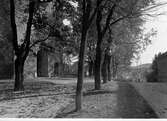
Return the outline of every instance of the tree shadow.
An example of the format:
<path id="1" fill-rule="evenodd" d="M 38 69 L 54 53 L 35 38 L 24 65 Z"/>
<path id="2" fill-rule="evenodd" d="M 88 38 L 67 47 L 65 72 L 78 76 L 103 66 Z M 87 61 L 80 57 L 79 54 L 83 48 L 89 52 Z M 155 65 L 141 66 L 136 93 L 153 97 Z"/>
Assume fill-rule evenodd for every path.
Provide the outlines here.
<path id="1" fill-rule="evenodd" d="M 11 82 L 0 82 L 0 88 L 1 86 L 0 93 L 0 101 L 9 100 L 17 99 L 30 98 L 35 97 L 50 96 L 63 95 L 63 94 L 67 95 L 74 96 L 74 87 L 72 86 L 68 87 L 64 85 L 60 84 L 56 84 L 51 82 L 45 82 L 41 81 L 35 82 L 31 81 L 29 82 L 24 82 L 25 88 L 25 90 L 23 91 L 18 92 L 14 92 L 13 88 L 13 84 L 15 83 Z"/>
<path id="2" fill-rule="evenodd" d="M 50 96 L 63 95 L 68 95 L 74 97 L 75 96 L 75 92 L 64 92 L 66 93 L 62 92 L 61 93 L 51 94 L 38 94 L 26 95 L 20 94 L 20 96 L 15 96 L 14 94 L 13 98 L 11 93 L 8 97 L 7 95 L 6 98 L 0 99 L 0 101 L 5 101 L 17 99 L 23 99 L 37 97 Z M 22 92 L 21 91 L 21 93 L 22 93 Z"/>
<path id="3" fill-rule="evenodd" d="M 77 110 L 76 109 L 72 109 L 69 111 L 58 114 L 55 118 L 63 118 L 69 115 L 69 114 L 73 114 L 77 112 Z"/>
<path id="4" fill-rule="evenodd" d="M 75 109 L 73 108 L 75 108 L 75 104 L 73 103 L 71 104 L 70 104 L 60 111 L 60 113 L 58 113 L 58 115 L 54 118 L 68 118 L 68 115 L 70 115 L 70 117 L 74 117 L 78 115 L 79 113 L 83 111 L 84 110 L 78 111 Z M 116 91 L 112 91 L 103 89 L 100 90 L 90 89 L 85 92 L 83 92 L 83 96 L 88 96 L 102 94 L 109 94 L 116 93 Z M 74 95 L 75 97 L 75 94 Z"/>
<path id="5" fill-rule="evenodd" d="M 100 89 L 102 90 L 96 90 L 92 89 L 94 90 L 89 90 L 85 92 L 83 92 L 83 96 L 97 95 L 100 94 L 108 94 L 115 93 L 117 91 L 106 90 Z"/>

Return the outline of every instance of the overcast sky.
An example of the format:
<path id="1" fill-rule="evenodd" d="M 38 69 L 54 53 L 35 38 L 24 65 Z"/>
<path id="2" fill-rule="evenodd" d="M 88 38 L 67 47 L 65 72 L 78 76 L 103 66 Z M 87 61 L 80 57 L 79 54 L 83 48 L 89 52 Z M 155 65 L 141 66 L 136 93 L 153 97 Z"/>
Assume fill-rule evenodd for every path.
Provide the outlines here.
<path id="1" fill-rule="evenodd" d="M 153 29 L 157 30 L 157 35 L 154 37 L 151 45 L 147 47 L 146 51 L 142 54 L 141 53 L 141 57 L 138 64 L 151 63 L 153 58 L 154 58 L 155 54 L 159 53 L 160 52 L 166 52 L 167 50 L 167 5 L 164 6 L 159 9 L 159 12 L 166 12 L 166 15 L 162 15 L 155 18 L 151 20 L 148 20 L 145 25 L 145 26 L 148 30 L 152 28 L 155 28 Z M 160 1 L 167 2 L 167 0 L 162 0 Z"/>

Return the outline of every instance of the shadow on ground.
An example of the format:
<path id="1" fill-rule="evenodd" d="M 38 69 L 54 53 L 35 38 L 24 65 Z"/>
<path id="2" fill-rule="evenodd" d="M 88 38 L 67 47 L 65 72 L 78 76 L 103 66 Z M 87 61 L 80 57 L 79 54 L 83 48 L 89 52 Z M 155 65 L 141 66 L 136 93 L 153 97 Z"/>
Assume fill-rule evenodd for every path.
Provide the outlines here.
<path id="1" fill-rule="evenodd" d="M 23 91 L 18 92 L 14 92 L 13 89 L 14 82 L 0 82 L 0 101 L 9 100 L 25 98 L 38 97 L 45 96 L 49 96 L 60 95 L 64 94 L 74 96 L 75 91 L 75 87 L 73 86 L 68 86 L 60 84 L 56 84 L 51 82 L 45 82 L 41 81 L 43 82 L 37 81 L 39 82 L 32 81 L 30 82 L 24 82 L 24 86 L 25 90 Z"/>
<path id="2" fill-rule="evenodd" d="M 116 91 L 104 90 L 88 90 L 87 92 L 83 92 L 83 96 L 89 96 L 93 95 L 106 94 L 110 94 L 115 92 Z"/>
<path id="3" fill-rule="evenodd" d="M 83 102 L 83 107 L 81 111 L 77 112 L 75 110 L 75 105 L 74 103 L 69 105 L 60 112 L 56 117 L 57 118 L 157 118 L 157 116 L 147 103 L 136 91 L 132 86 L 127 83 L 122 82 L 118 82 L 118 87 L 116 90 L 115 88 L 107 89 L 103 88 L 102 90 L 98 90 L 100 91 L 89 89 L 91 88 L 89 87 L 94 88 L 89 85 L 88 91 L 84 92 L 83 95 L 84 95 Z M 104 88 L 107 85 L 103 85 Z M 109 85 L 112 87 L 112 84 Z"/>

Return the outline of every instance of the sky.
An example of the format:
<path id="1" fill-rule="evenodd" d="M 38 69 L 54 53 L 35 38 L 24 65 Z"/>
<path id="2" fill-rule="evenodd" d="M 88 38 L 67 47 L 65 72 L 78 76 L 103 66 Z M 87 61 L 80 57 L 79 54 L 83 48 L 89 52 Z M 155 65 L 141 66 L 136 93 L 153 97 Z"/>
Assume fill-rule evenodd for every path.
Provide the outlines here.
<path id="1" fill-rule="evenodd" d="M 157 55 L 160 52 L 166 52 L 167 50 L 167 5 L 162 6 L 164 7 L 159 8 L 158 12 L 165 12 L 166 14 L 152 18 L 151 20 L 149 19 L 144 26 L 147 30 L 150 30 L 152 28 L 157 31 L 157 35 L 152 39 L 152 44 L 147 47 L 146 51 L 141 54 L 141 57 L 138 63 L 138 64 L 151 63 L 156 53 Z M 167 2 L 167 0 L 160 0 L 163 2 Z M 136 63 L 137 62 L 133 62 L 134 66 Z"/>

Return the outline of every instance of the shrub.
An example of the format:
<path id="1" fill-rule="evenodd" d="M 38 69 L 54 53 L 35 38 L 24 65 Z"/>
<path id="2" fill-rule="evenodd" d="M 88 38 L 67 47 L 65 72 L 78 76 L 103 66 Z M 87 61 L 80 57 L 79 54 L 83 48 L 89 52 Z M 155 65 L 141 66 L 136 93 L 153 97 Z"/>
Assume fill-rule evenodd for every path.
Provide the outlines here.
<path id="1" fill-rule="evenodd" d="M 158 82 L 157 75 L 154 70 L 153 72 L 152 70 L 152 72 L 146 74 L 147 83 L 148 82 Z"/>
<path id="2" fill-rule="evenodd" d="M 157 65 L 158 59 L 161 55 L 162 54 L 158 54 L 157 56 L 156 54 L 152 63 L 151 69 L 153 70 L 146 74 L 147 83 L 148 82 L 158 82 L 158 63 Z"/>

